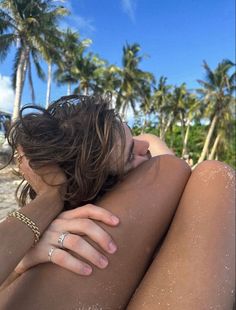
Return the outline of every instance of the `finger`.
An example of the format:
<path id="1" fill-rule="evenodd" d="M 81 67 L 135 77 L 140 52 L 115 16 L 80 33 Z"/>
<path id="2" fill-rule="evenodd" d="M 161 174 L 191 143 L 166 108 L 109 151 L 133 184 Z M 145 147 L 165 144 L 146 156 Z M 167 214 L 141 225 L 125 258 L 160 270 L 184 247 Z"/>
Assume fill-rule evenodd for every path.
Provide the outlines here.
<path id="1" fill-rule="evenodd" d="M 92 272 L 92 267 L 85 263 L 74 257 L 69 253 L 61 249 L 57 248 L 56 247 L 51 256 L 51 262 L 60 266 L 77 274 L 86 276 L 91 274 Z"/>
<path id="2" fill-rule="evenodd" d="M 17 273 L 21 274 L 23 273 L 32 267 L 37 265 L 41 263 L 43 263 L 47 261 L 47 257 L 44 256 L 46 255 L 43 255 L 45 251 L 45 249 L 41 247 L 38 247 L 38 244 L 36 249 L 36 247 L 31 249 L 23 258 L 16 267 L 15 270 Z"/>
<path id="3" fill-rule="evenodd" d="M 23 258 L 21 262 L 20 260 L 20 263 L 16 266 L 15 271 L 16 272 L 19 274 L 22 274 L 23 273 L 33 266 L 37 265 L 31 260 L 30 260 Z"/>
<path id="4" fill-rule="evenodd" d="M 60 218 L 67 219 L 72 219 L 77 217 L 82 218 L 89 218 L 91 219 L 100 221 L 106 224 L 111 225 L 113 226 L 118 224 L 119 222 L 119 218 L 117 217 L 109 211 L 105 209 L 91 204 L 87 204 L 87 205 L 68 211 L 61 213 L 62 214 L 58 217 Z"/>
<path id="5" fill-rule="evenodd" d="M 52 242 L 54 241 L 52 240 L 56 240 L 57 236 L 53 236 L 53 232 L 49 230 L 44 233 L 40 239 L 39 243 L 34 247 L 29 250 L 20 262 L 15 269 L 16 272 L 21 274 L 22 273 L 23 273 L 30 268 L 37 265 L 41 263 L 44 263 L 48 261 L 48 257 L 45 248 L 47 248 L 51 245 L 53 245 L 58 246 Z"/>
<path id="6" fill-rule="evenodd" d="M 88 237 L 96 243 L 103 249 L 107 252 L 112 254 L 113 253 L 117 250 L 117 247 L 109 234 L 97 224 L 91 220 L 87 219 L 74 219 L 68 221 L 62 220 L 57 220 L 57 222 L 55 220 L 56 224 L 59 221 L 61 225 L 51 225 L 50 228 L 51 229 L 58 232 L 69 231 L 70 233 L 87 235 Z M 60 227 L 59 231 L 58 227 Z"/>
<path id="7" fill-rule="evenodd" d="M 102 269 L 107 267 L 108 263 L 108 259 L 102 254 L 93 247 L 85 240 L 81 237 L 73 234 L 68 234 L 65 238 L 63 244 L 64 248 L 68 249 L 76 253 L 80 256 L 93 264 L 98 267 Z"/>

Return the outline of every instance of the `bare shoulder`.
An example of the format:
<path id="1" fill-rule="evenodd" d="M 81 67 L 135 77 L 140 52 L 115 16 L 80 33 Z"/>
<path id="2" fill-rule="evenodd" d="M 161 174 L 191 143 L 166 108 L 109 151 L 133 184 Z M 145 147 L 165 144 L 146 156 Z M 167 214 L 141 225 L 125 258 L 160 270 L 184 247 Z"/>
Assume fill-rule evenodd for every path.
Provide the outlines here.
<path id="1" fill-rule="evenodd" d="M 158 192 L 162 189 L 168 192 L 170 184 L 175 184 L 174 187 L 182 186 L 187 182 L 191 174 L 191 168 L 187 165 L 185 161 L 173 155 L 166 155 L 156 156 L 145 162 L 133 170 L 126 176 L 125 180 L 115 186 L 112 190 L 102 197 L 101 202 L 103 203 L 103 207 L 107 207 L 112 201 L 114 207 L 114 201 L 122 201 L 125 205 L 125 199 L 127 199 L 127 195 L 130 197 L 135 197 L 139 196 L 140 202 L 144 201 L 143 192 L 146 195 L 151 195 L 155 196 L 154 192 Z"/>
<path id="2" fill-rule="evenodd" d="M 175 180 L 188 179 L 191 174 L 191 169 L 187 163 L 183 160 L 174 155 L 168 154 L 163 154 L 165 155 L 156 156 L 151 159 L 156 168 L 156 170 L 159 170 L 159 173 L 157 177 L 158 181 L 158 182 L 163 180 L 159 180 L 165 178 L 167 182 L 171 180 Z"/>
<path id="3" fill-rule="evenodd" d="M 129 178 L 132 178 L 132 174 L 136 176 L 140 174 L 143 176 L 143 174 L 145 171 L 148 177 L 148 172 L 152 171 L 154 172 L 160 169 L 170 173 L 171 174 L 176 174 L 182 171 L 184 172 L 191 173 L 191 169 L 187 163 L 183 160 L 172 154 L 164 154 L 156 156 L 153 157 L 148 161 L 141 165 L 130 173 Z"/>

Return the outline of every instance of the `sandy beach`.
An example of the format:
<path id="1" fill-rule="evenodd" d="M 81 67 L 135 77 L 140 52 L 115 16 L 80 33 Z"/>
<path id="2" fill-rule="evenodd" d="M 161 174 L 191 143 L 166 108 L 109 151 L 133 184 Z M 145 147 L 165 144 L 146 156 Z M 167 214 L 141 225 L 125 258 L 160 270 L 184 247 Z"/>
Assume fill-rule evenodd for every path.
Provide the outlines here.
<path id="1" fill-rule="evenodd" d="M 0 171 L 0 221 L 4 219 L 7 215 L 8 213 L 17 208 L 17 205 L 14 194 L 15 194 L 15 190 L 20 182 L 20 181 L 12 172 L 12 168 L 8 167 Z"/>

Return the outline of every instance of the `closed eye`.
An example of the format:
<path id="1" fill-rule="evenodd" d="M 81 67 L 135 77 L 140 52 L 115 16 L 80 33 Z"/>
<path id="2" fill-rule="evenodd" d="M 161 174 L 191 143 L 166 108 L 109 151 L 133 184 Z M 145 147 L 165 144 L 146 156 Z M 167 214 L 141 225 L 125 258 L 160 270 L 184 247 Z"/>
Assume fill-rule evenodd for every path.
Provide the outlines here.
<path id="1" fill-rule="evenodd" d="M 132 141 L 129 148 L 129 152 L 128 155 L 129 153 L 127 160 L 127 162 L 131 162 L 134 158 L 133 149 L 134 151 L 134 140 L 132 140 Z"/>
<path id="2" fill-rule="evenodd" d="M 132 153 L 130 153 L 128 161 L 131 162 L 134 160 L 135 155 Z"/>

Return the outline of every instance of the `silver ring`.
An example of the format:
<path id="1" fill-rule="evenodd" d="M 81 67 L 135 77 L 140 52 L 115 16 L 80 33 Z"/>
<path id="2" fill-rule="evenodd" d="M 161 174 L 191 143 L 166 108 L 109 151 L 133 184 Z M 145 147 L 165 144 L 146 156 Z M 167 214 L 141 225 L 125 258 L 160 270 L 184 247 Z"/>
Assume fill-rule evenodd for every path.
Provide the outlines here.
<path id="1" fill-rule="evenodd" d="M 49 262 L 52 262 L 52 255 L 54 251 L 54 250 L 57 248 L 51 247 L 48 252 L 48 258 Z"/>
<path id="2" fill-rule="evenodd" d="M 68 232 L 64 232 L 59 236 L 58 241 L 59 247 L 63 249 L 64 248 L 63 243 L 65 239 L 65 237 L 70 233 Z"/>

